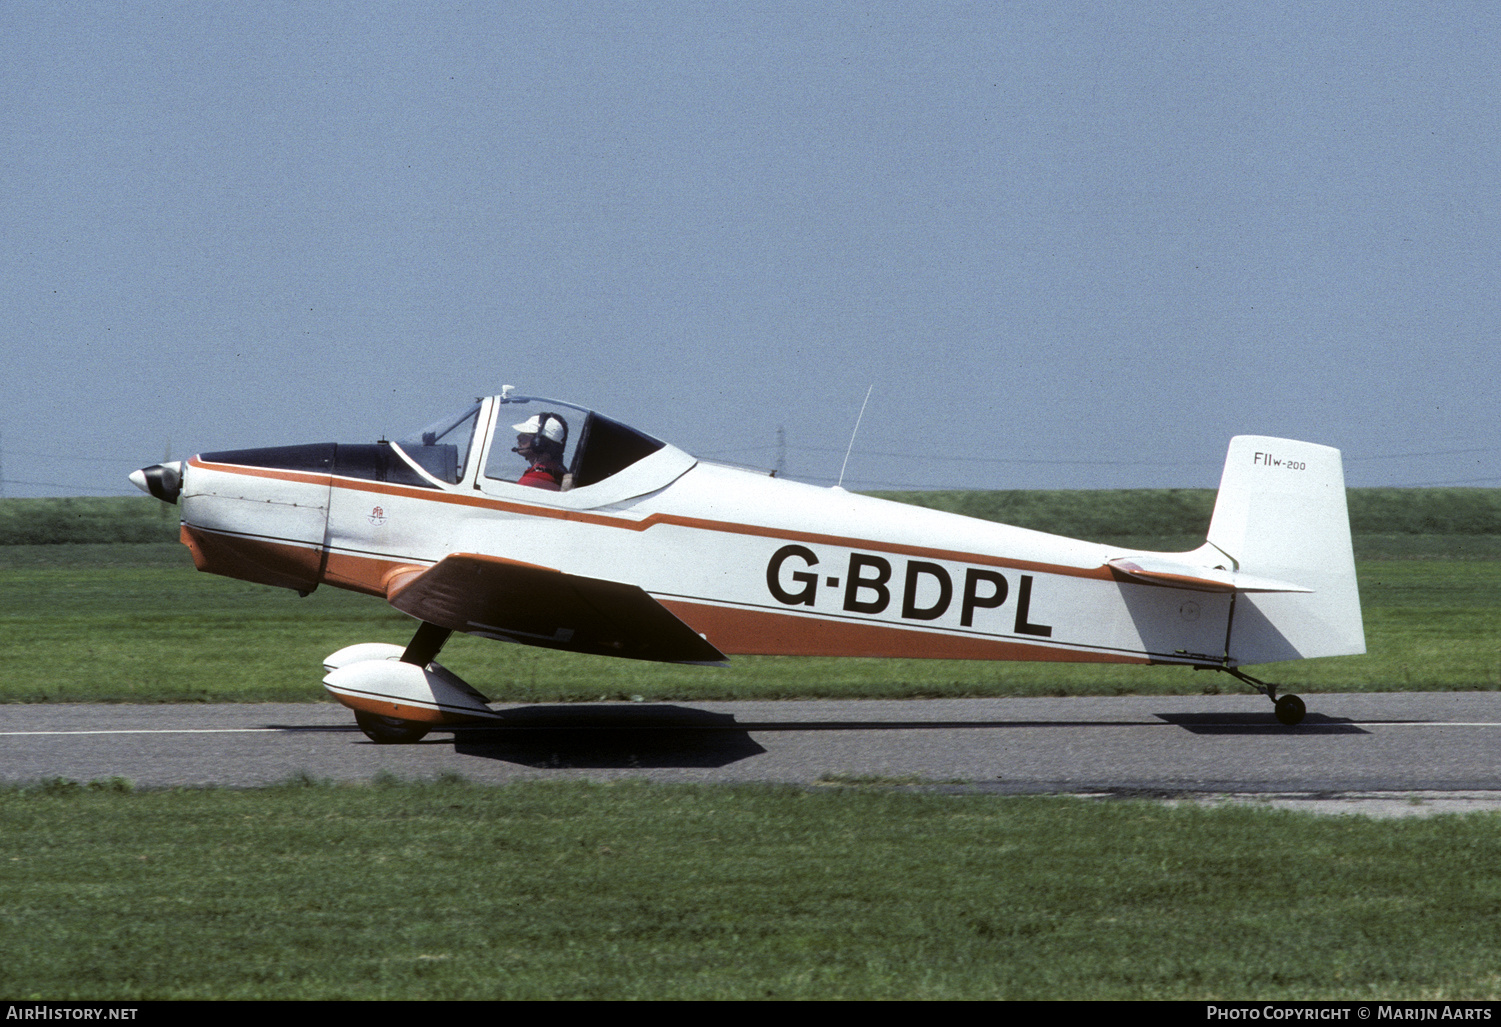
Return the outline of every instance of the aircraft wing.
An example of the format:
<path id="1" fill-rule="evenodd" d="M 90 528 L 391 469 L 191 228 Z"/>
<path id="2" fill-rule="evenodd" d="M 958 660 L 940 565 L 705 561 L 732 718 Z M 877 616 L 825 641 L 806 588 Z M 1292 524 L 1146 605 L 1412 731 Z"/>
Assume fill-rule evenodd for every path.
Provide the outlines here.
<path id="1" fill-rule="evenodd" d="M 643 590 L 634 585 L 568 574 L 557 570 L 492 556 L 461 552 L 450 555 L 428 569 L 416 568 L 391 576 L 386 595 L 392 606 L 416 618 L 457 631 L 560 650 L 665 662 L 719 663 L 727 657 Z"/>

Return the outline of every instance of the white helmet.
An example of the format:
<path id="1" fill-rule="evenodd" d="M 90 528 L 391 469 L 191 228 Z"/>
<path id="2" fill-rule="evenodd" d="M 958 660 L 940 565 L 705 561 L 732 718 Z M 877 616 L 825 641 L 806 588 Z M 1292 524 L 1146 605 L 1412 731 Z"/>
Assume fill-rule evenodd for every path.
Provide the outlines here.
<path id="1" fill-rule="evenodd" d="M 528 435 L 537 436 L 561 445 L 565 442 L 567 429 L 564 421 L 555 414 L 545 413 L 533 416 L 523 423 L 511 426 L 518 435 Z"/>

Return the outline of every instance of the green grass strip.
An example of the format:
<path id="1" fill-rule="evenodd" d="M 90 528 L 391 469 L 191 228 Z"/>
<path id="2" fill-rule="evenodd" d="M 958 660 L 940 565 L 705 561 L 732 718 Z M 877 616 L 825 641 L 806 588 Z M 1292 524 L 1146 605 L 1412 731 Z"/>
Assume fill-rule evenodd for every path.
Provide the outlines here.
<path id="1" fill-rule="evenodd" d="M 1501 815 L 1483 814 L 1388 822 L 1243 808 L 1197 808 L 1042 797 L 955 796 L 866 789 L 717 788 L 541 783 L 492 788 L 446 783 L 136 792 L 62 784 L 0 793 L 1 992 L 11 999 L 460 999 L 651 998 L 1496 999 L 1501 987 L 1494 954 L 1501 949 Z"/>
<path id="2" fill-rule="evenodd" d="M 324 587 L 309 596 L 195 572 L 183 546 L 0 546 L 0 702 L 321 701 L 322 658 L 347 644 L 374 640 L 406 645 L 415 623 L 376 599 Z M 1182 694 L 1243 690 L 1227 677 L 1180 668 L 1003 662 L 739 657 L 726 668 L 683 667 L 560 653 L 458 635 L 443 650 L 443 662 L 499 702 L 646 698 L 658 701 L 783 698 L 892 698 L 1055 695 Z M 1268 665 L 1256 675 L 1304 692 L 1501 689 L 1501 560 L 1392 560 L 1358 562 L 1368 655 Z"/>

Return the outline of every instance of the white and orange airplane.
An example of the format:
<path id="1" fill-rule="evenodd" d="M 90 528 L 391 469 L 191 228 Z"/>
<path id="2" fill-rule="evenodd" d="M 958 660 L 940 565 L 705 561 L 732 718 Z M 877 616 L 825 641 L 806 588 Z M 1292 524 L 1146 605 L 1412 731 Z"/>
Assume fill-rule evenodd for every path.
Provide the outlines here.
<path id="1" fill-rule="evenodd" d="M 718 664 L 731 654 L 943 658 L 1185 665 L 1228 672 L 1267 695 L 1285 725 L 1303 720 L 1305 703 L 1240 670 L 1246 665 L 1365 652 L 1340 451 L 1304 442 L 1249 436 L 1232 439 L 1205 545 L 1184 553 L 1145 552 L 1071 539 L 712 464 L 601 414 L 560 401 L 520 395 L 509 386 L 409 438 L 366 444 L 321 444 L 207 453 L 138 470 L 130 480 L 160 499 L 181 504 L 181 535 L 199 570 L 308 593 L 323 583 L 377 596 L 421 622 L 410 644 L 357 643 L 327 657 L 324 685 L 375 742 L 414 742 L 434 726 L 499 718 L 476 689 L 434 661 L 453 631 L 559 650 L 668 662 Z"/>

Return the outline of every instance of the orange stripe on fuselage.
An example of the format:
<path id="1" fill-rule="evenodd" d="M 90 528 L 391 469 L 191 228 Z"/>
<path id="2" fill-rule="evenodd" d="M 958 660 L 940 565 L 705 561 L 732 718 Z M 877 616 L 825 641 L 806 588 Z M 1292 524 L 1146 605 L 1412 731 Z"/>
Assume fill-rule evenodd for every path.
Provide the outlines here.
<path id="1" fill-rule="evenodd" d="M 415 565 L 412 561 L 356 555 L 330 550 L 327 556 L 324 580 L 331 585 L 387 599 L 394 585 L 406 582 L 408 575 L 414 576 L 429 569 L 429 564 Z"/>
<path id="2" fill-rule="evenodd" d="M 878 622 L 856 622 L 780 613 L 773 611 L 723 607 L 679 599 L 659 598 L 662 604 L 727 655 L 774 655 L 1072 662 L 1150 663 L 1146 655 L 1063 648 L 982 636 L 945 634 L 937 631 L 909 629 Z"/>
<path id="3" fill-rule="evenodd" d="M 1105 581 L 1117 580 L 1108 566 L 1084 568 L 915 545 L 658 513 L 636 520 L 476 496 L 334 476 L 330 481 L 333 488 L 453 504 L 641 532 L 660 525 L 681 527 L 712 532 L 802 542 L 983 565 Z M 330 480 L 328 476 L 281 470 L 199 462 L 195 456 L 189 464 L 221 471 L 319 484 Z"/>
<path id="4" fill-rule="evenodd" d="M 783 655 L 1147 664 L 1155 661 L 1146 655 L 1042 645 L 992 637 L 947 634 L 872 621 L 866 622 L 721 606 L 689 599 L 656 597 L 664 606 L 726 655 Z M 320 550 L 270 540 L 224 535 L 183 525 L 182 535 L 202 570 L 303 591 L 316 586 L 312 577 Z M 329 552 L 322 580 L 330 584 L 383 598 L 409 578 L 428 569 L 426 565 L 362 555 Z M 390 709 L 363 704 L 354 707 L 396 716 Z M 425 716 L 406 715 L 404 719 L 429 719 Z"/>
<path id="5" fill-rule="evenodd" d="M 214 532 L 183 523 L 180 528 L 180 541 L 189 548 L 198 570 L 262 584 L 305 592 L 314 590 L 321 580 L 322 550 L 315 546 L 300 546 L 280 541 Z"/>
<path id="6" fill-rule="evenodd" d="M 327 473 L 306 472 L 258 467 L 249 465 L 237 465 L 206 462 L 195 456 L 188 460 L 189 466 L 242 475 L 292 481 L 300 483 L 319 485 L 330 485 L 334 476 Z"/>

